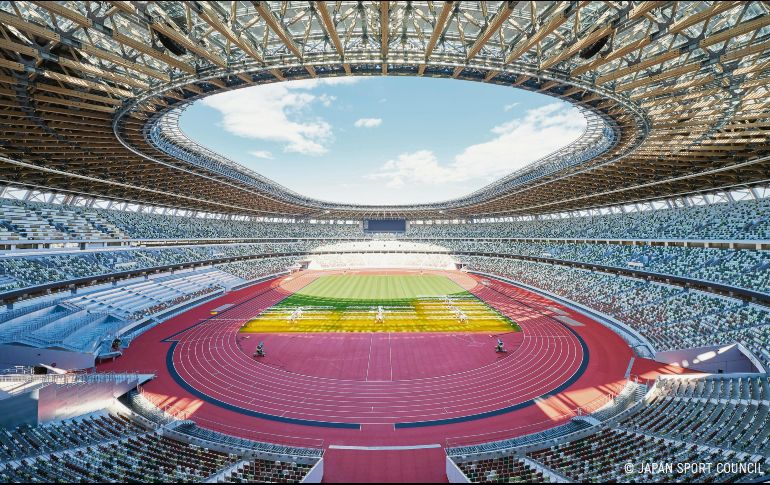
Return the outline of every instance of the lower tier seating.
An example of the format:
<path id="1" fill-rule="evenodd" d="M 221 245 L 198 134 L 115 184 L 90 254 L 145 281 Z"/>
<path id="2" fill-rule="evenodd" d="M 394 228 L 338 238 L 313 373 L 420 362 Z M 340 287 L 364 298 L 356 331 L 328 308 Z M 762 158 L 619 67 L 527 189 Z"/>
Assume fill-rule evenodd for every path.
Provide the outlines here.
<path id="1" fill-rule="evenodd" d="M 733 376 L 664 376 L 659 378 L 643 400 L 605 423 L 595 424 L 592 429 L 577 430 L 579 438 L 564 436 L 556 439 L 556 444 L 548 446 L 552 439 L 541 438 L 541 448 L 531 440 L 521 440 L 525 444 L 495 452 L 481 451 L 475 455 L 466 453 L 470 448 L 454 448 L 447 451 L 471 482 L 507 481 L 509 472 L 517 480 L 535 465 L 558 479 L 576 482 L 658 482 L 665 481 L 688 482 L 731 482 L 756 479 L 764 475 L 766 466 L 770 461 L 770 422 L 768 418 L 770 379 L 767 374 Z"/>
<path id="2" fill-rule="evenodd" d="M 293 462 L 274 461 L 264 460 L 253 460 L 248 463 L 241 466 L 236 470 L 227 474 L 219 483 L 300 483 L 308 473 L 313 465 Z"/>
<path id="3" fill-rule="evenodd" d="M 56 348 L 87 353 L 96 352 L 103 341 L 113 339 L 120 336 L 124 328 L 131 324 L 187 302 L 243 282 L 243 280 L 229 273 L 216 269 L 206 269 L 129 283 L 104 289 L 86 292 L 81 296 L 51 300 L 49 305 L 31 305 L 8 311 L 10 315 L 2 322 L 3 312 L 0 312 L 0 343 L 14 343 L 43 348 Z"/>
<path id="4" fill-rule="evenodd" d="M 226 453 L 192 442 L 200 438 L 191 436 L 188 442 L 185 434 L 175 434 L 173 438 L 163 435 L 160 428 L 154 429 L 138 422 L 130 415 L 111 413 L 33 427 L 23 426 L 13 429 L 0 429 L 0 483 L 36 483 L 152 482 L 156 483 L 216 481 L 230 483 L 258 482 L 275 483 L 300 483 L 321 457 L 321 449 L 315 450 L 317 456 L 304 458 L 280 454 L 260 455 L 260 458 L 248 458 L 253 453 L 247 450 Z"/>
<path id="5" fill-rule="evenodd" d="M 550 481 L 543 476 L 542 472 L 536 471 L 523 461 L 514 457 L 508 456 L 497 459 L 485 459 L 483 460 L 464 462 L 457 465 L 460 469 L 468 478 L 473 483 L 483 482 L 504 483 L 546 483 Z"/>
<path id="6" fill-rule="evenodd" d="M 146 428 L 125 416 L 119 414 L 94 417 L 89 417 L 34 427 L 26 425 L 13 429 L 0 428 L 0 463 L 32 456 L 119 439 L 128 436 L 148 432 Z"/>
<path id="7" fill-rule="evenodd" d="M 70 483 L 115 481 L 122 482 L 156 482 L 160 483 L 202 481 L 238 461 L 239 457 L 203 448 L 164 437 L 153 432 L 102 445 L 91 445 L 78 449 L 31 459 L 27 458 L 0 468 L 0 480 L 6 482 L 59 482 L 66 481 Z"/>

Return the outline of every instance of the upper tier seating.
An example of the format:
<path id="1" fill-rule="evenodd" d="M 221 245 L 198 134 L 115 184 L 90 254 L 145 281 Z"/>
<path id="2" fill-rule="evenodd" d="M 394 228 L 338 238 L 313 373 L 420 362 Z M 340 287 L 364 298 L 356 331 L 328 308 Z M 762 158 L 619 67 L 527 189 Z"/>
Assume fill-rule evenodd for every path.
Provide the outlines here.
<path id="1" fill-rule="evenodd" d="M 650 239 L 739 240 L 770 240 L 770 199 L 756 200 L 672 209 L 559 219 L 541 219 L 533 221 L 518 221 L 494 223 L 460 224 L 412 224 L 407 232 L 408 237 L 443 238 L 449 237 L 456 238 L 554 238 L 577 239 Z"/>
<path id="2" fill-rule="evenodd" d="M 0 227 L 0 240 L 66 240 L 123 239 L 129 237 L 107 220 L 91 210 L 73 206 L 16 201 L 3 199 L 0 205 L 0 219 L 2 223 Z"/>
<path id="3" fill-rule="evenodd" d="M 148 239 L 203 238 L 280 238 L 313 237 L 328 238 L 361 237 L 362 233 L 359 225 L 349 224 L 329 224 L 283 223 L 192 218 L 133 212 L 96 209 L 96 213 L 133 238 Z"/>
<path id="4" fill-rule="evenodd" d="M 177 216 L 49 204 L 2 199 L 0 203 L 0 240 L 23 241 L 38 240 L 111 239 L 278 238 L 366 238 L 358 224 L 326 224 L 247 221 Z M 403 237 L 420 238 L 542 238 L 589 239 L 655 239 L 770 240 L 770 198 L 747 201 L 681 208 L 558 219 L 466 224 L 412 224 Z"/>

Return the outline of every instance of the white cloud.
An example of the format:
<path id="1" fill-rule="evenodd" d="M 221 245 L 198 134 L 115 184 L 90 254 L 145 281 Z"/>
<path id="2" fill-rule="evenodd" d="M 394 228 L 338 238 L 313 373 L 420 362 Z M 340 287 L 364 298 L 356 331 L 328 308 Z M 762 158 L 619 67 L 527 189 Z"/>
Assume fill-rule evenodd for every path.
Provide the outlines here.
<path id="1" fill-rule="evenodd" d="M 383 119 L 377 118 L 362 118 L 357 120 L 354 124 L 355 127 L 362 128 L 372 128 L 381 125 Z"/>
<path id="2" fill-rule="evenodd" d="M 504 106 L 504 111 L 509 111 L 514 108 L 520 104 L 519 102 L 513 102 L 515 103 L 511 103 Z"/>
<path id="3" fill-rule="evenodd" d="M 290 88 L 303 89 L 313 89 L 320 86 L 326 86 L 349 85 L 355 84 L 364 79 L 364 77 L 346 76 L 340 76 L 338 77 L 314 78 L 290 81 L 281 83 L 290 87 Z"/>
<path id="4" fill-rule="evenodd" d="M 347 85 L 354 84 L 360 81 L 365 78 L 361 76 L 336 76 L 338 77 L 317 78 L 306 80 L 309 81 L 314 81 L 321 85 L 328 85 L 332 86 L 337 85 Z"/>
<path id="5" fill-rule="evenodd" d="M 250 151 L 249 154 L 257 158 L 266 159 L 272 159 L 274 158 L 271 152 L 266 150 L 258 150 L 256 151 Z"/>
<path id="6" fill-rule="evenodd" d="M 318 116 L 311 115 L 311 107 L 317 103 L 326 107 L 330 106 L 336 98 L 325 93 L 317 94 L 312 91 L 322 86 L 329 86 L 357 83 L 362 78 L 346 77 L 335 78 L 313 79 L 277 83 L 226 92 L 204 98 L 202 103 L 219 111 L 222 115 L 222 125 L 225 130 L 237 136 L 282 144 L 284 152 L 298 153 L 308 155 L 322 155 L 328 151 L 328 147 L 333 139 L 333 129 L 330 123 Z"/>
<path id="7" fill-rule="evenodd" d="M 585 128 L 585 119 L 576 108 L 560 103 L 554 103 L 525 112 L 524 118 L 515 119 L 492 128 L 491 132 L 494 136 L 491 140 L 469 146 L 455 156 L 451 162 L 442 164 L 431 150 L 424 150 L 401 154 L 395 159 L 386 161 L 377 172 L 367 175 L 367 179 L 384 180 L 389 187 L 400 187 L 406 184 L 441 185 L 462 182 L 488 182 L 511 173 L 548 154 L 571 143 L 581 135 Z"/>
<path id="8" fill-rule="evenodd" d="M 389 160 L 381 167 L 380 172 L 367 175 L 367 178 L 375 180 L 380 179 L 385 179 L 388 187 L 400 187 L 404 186 L 406 182 L 417 181 L 425 183 L 434 182 L 440 180 L 448 181 L 452 179 L 451 170 L 440 165 L 434 153 L 429 150 L 421 150 L 416 152 L 400 154 L 395 160 Z"/>
<path id="9" fill-rule="evenodd" d="M 324 107 L 330 107 L 333 102 L 337 99 L 335 96 L 333 96 L 325 94 L 321 94 L 318 99 L 322 103 Z"/>

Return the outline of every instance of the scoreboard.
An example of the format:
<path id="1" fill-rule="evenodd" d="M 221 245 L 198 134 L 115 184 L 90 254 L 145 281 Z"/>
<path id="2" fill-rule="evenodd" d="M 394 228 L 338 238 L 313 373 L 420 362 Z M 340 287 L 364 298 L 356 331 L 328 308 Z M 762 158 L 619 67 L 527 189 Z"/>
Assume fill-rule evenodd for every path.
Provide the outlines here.
<path id="1" fill-rule="evenodd" d="M 388 233 L 401 233 L 406 232 L 406 219 L 364 219 L 364 232 L 371 233 L 383 232 Z"/>

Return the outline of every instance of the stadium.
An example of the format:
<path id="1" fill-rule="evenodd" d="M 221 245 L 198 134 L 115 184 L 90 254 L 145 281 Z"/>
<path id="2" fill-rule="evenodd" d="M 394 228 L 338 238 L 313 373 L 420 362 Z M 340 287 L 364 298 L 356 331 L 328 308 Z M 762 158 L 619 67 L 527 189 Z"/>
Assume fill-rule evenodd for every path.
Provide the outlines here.
<path id="1" fill-rule="evenodd" d="M 0 1 L 0 482 L 51 482 L 343 482 L 725 482 L 758 483 L 770 481 L 770 1 Z"/>

